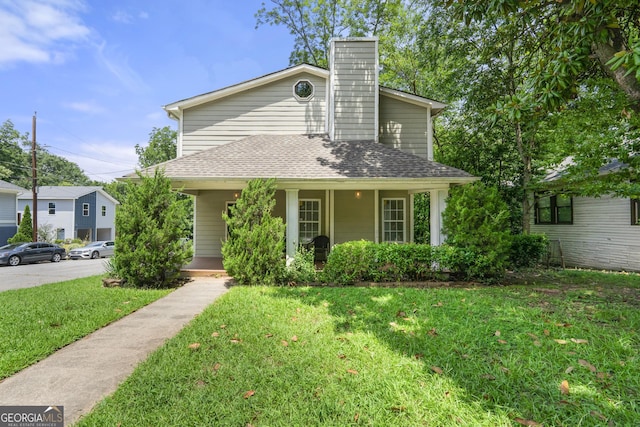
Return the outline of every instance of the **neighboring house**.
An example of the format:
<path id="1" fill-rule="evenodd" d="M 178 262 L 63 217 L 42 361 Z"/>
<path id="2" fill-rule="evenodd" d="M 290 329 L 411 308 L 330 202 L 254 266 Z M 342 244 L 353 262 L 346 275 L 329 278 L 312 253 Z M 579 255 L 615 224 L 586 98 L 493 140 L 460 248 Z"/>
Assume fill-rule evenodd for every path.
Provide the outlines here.
<path id="1" fill-rule="evenodd" d="M 115 236 L 115 210 L 119 202 L 112 197 L 100 187 L 94 186 L 38 186 L 37 215 L 38 228 L 47 224 L 55 233 L 55 238 L 60 240 L 77 238 L 90 241 L 103 240 L 113 240 Z M 27 204 L 33 212 L 31 192 L 18 195 L 18 212 L 22 213 Z"/>
<path id="2" fill-rule="evenodd" d="M 556 193 L 536 196 L 534 203 L 535 214 L 532 219 L 531 232 L 546 234 L 552 244 L 555 259 L 561 253 L 565 266 L 603 269 L 610 270 L 640 271 L 640 199 L 619 198 L 606 195 L 598 198 L 578 197 Z M 600 170 L 601 175 L 622 166 L 619 162 L 613 162 Z M 562 177 L 562 172 L 554 172 L 547 177 L 545 181 L 554 181 Z"/>
<path id="3" fill-rule="evenodd" d="M 228 87 L 172 103 L 164 107 L 170 117 L 178 121 L 178 158 L 150 168 L 161 167 L 176 189 L 195 196 L 194 244 L 196 257 L 219 258 L 227 230 L 221 214 L 233 204 L 248 180 L 256 178 L 275 178 L 277 185 L 275 214 L 285 219 L 287 257 L 293 255 L 298 244 L 307 242 L 319 235 L 328 235 L 331 245 L 347 241 L 363 239 L 378 242 L 412 242 L 414 229 L 413 204 L 415 194 L 428 192 L 431 196 L 431 242 L 435 245 L 442 243 L 441 216 L 450 187 L 471 182 L 477 179 L 466 172 L 433 161 L 433 119 L 445 108 L 445 104 L 378 85 L 378 41 L 374 38 L 332 39 L 329 69 L 303 64 Z M 125 178 L 137 179 L 132 173 Z"/>
<path id="4" fill-rule="evenodd" d="M 0 246 L 7 245 L 7 240 L 16 234 L 18 227 L 18 222 L 16 213 L 18 209 L 18 194 L 29 191 L 29 190 L 23 188 L 2 180 L 0 180 Z"/>

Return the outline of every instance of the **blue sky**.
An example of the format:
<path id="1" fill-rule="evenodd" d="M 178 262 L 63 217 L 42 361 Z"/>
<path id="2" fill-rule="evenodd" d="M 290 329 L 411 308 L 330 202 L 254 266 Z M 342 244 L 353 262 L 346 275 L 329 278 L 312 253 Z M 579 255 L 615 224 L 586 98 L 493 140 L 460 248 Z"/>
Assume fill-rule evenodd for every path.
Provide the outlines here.
<path id="1" fill-rule="evenodd" d="M 31 133 L 32 114 L 37 111 L 37 141 L 51 152 L 77 163 L 91 179 L 107 181 L 130 172 L 136 167 L 137 159 L 134 148 L 136 144 L 146 145 L 152 128 L 169 125 L 176 130 L 176 122 L 168 118 L 161 107 L 166 104 L 286 68 L 294 40 L 284 27 L 262 26 L 255 30 L 255 15 L 263 0 L 189 0 L 177 1 L 155 0 L 0 0 L 0 123 L 11 120 L 18 131 Z"/>

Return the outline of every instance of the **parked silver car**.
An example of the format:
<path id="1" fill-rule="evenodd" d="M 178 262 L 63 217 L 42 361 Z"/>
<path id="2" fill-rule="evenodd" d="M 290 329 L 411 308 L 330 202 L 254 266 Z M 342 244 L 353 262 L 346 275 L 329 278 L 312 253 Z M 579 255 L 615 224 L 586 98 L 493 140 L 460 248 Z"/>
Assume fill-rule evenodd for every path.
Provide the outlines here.
<path id="1" fill-rule="evenodd" d="M 70 250 L 68 255 L 70 259 L 74 260 L 82 258 L 89 259 L 93 259 L 110 256 L 113 256 L 115 247 L 114 241 L 97 241 L 89 244 L 87 246 Z"/>

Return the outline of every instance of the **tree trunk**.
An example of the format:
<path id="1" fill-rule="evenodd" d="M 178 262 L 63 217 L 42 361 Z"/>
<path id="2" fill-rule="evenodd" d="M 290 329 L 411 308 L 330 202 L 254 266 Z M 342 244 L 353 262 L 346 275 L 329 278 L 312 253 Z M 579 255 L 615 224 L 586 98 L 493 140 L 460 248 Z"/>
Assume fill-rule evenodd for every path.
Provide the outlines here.
<path id="1" fill-rule="evenodd" d="M 607 64 L 608 61 L 613 58 L 618 51 L 613 45 L 602 43 L 598 44 L 594 45 L 593 50 L 603 68 L 614 80 L 625 93 L 626 93 L 634 111 L 640 112 L 640 83 L 633 73 L 626 75 L 627 71 L 624 67 L 620 67 L 613 71 Z M 620 50 L 625 48 L 620 46 Z"/>
<path id="2" fill-rule="evenodd" d="M 528 189 L 532 179 L 532 168 L 531 147 L 525 147 L 522 134 L 522 128 L 520 122 L 515 122 L 515 136 L 518 149 L 523 165 L 523 175 L 522 208 L 522 228 L 523 234 L 530 234 L 530 220 L 531 210 L 529 193 Z"/>

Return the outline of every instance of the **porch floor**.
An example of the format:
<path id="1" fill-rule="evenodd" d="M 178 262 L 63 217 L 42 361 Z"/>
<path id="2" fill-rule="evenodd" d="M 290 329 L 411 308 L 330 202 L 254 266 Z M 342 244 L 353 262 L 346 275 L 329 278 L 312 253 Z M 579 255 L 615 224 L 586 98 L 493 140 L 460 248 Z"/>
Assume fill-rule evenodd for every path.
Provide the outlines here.
<path id="1" fill-rule="evenodd" d="M 222 258 L 212 257 L 194 257 L 191 262 L 183 267 L 181 271 L 182 276 L 191 277 L 223 276 L 227 276 L 227 274 L 223 267 Z"/>
<path id="2" fill-rule="evenodd" d="M 197 277 L 220 276 L 228 276 L 223 266 L 222 258 L 212 257 L 194 257 L 191 262 L 183 267 L 180 274 L 185 277 Z M 316 270 L 320 271 L 324 268 L 325 262 L 323 261 L 316 261 L 315 264 Z"/>

